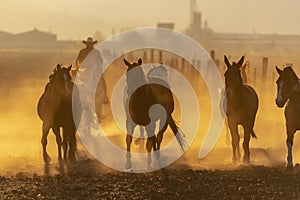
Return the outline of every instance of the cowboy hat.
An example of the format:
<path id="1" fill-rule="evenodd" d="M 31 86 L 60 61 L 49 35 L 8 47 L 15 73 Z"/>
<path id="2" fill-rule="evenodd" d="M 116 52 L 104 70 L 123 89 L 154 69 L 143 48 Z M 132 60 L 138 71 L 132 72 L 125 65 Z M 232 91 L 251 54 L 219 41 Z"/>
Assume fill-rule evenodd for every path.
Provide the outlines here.
<path id="1" fill-rule="evenodd" d="M 96 41 L 94 41 L 92 37 L 88 37 L 87 40 L 83 40 L 82 43 L 86 45 L 90 44 L 94 44 L 98 42 Z"/>

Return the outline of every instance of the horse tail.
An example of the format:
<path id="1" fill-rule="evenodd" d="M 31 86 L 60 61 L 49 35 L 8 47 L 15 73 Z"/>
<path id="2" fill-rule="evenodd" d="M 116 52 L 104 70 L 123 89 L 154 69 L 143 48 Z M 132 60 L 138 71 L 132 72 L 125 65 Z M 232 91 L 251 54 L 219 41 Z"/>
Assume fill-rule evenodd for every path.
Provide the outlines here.
<path id="1" fill-rule="evenodd" d="M 172 116 L 170 114 L 168 117 L 168 123 L 174 134 L 180 147 L 182 152 L 186 152 L 185 151 L 188 147 L 187 141 L 186 141 L 184 133 L 182 132 L 176 124 Z"/>
<path id="2" fill-rule="evenodd" d="M 257 137 L 254 131 L 252 129 L 250 135 L 253 136 L 251 137 L 256 139 Z"/>

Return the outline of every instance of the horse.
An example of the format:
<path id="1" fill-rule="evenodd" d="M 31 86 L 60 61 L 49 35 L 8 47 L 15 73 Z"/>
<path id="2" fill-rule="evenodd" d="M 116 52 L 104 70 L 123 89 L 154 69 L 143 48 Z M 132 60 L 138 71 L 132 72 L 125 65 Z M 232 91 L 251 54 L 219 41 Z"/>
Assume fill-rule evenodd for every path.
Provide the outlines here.
<path id="1" fill-rule="evenodd" d="M 234 164 L 240 156 L 239 149 L 239 142 L 240 138 L 238 130 L 238 125 L 242 125 L 244 130 L 244 138 L 243 145 L 244 153 L 243 162 L 246 164 L 250 164 L 250 153 L 249 146 L 250 136 L 257 138 L 253 130 L 254 125 L 259 102 L 258 97 L 254 89 L 248 85 L 245 85 L 242 80 L 240 69 L 242 67 L 244 60 L 244 56 L 237 62 L 230 63 L 227 57 L 224 54 L 224 61 L 227 67 L 227 69 L 224 75 L 225 77 L 226 108 L 226 115 L 228 120 L 228 124 L 230 131 L 232 139 L 233 158 L 232 159 Z"/>
<path id="2" fill-rule="evenodd" d="M 142 64 L 142 60 L 141 58 L 136 62 L 131 63 L 124 59 L 124 63 L 127 67 L 126 78 L 128 101 L 127 108 L 131 117 L 126 119 L 126 126 L 127 132 L 126 141 L 127 149 L 125 169 L 129 169 L 132 168 L 131 155 L 130 151 L 131 151 L 132 136 L 134 129 L 138 125 L 145 126 L 147 137 L 146 148 L 148 153 L 147 166 L 151 169 L 151 150 L 153 149 L 156 161 L 158 161 L 160 156 L 159 152 L 164 133 L 169 125 L 171 128 L 182 150 L 184 150 L 184 143 L 183 134 L 177 126 L 172 116 L 174 109 L 174 101 L 172 91 L 167 87 L 167 83 L 160 79 L 158 83 L 149 83 L 145 74 L 141 66 Z M 150 108 L 156 104 L 161 105 L 164 109 L 166 115 L 160 112 L 153 114 Z M 157 120 L 160 120 L 160 129 L 156 136 L 154 132 L 155 130 L 155 124 Z"/>
<path id="3" fill-rule="evenodd" d="M 276 70 L 279 75 L 279 77 L 276 82 L 277 86 L 277 96 L 275 101 L 277 106 L 282 109 L 285 105 L 285 113 L 284 111 L 286 122 L 286 132 L 287 136 L 286 143 L 288 151 L 287 160 L 287 168 L 292 170 L 293 166 L 293 161 L 292 150 L 294 135 L 297 130 L 300 130 L 300 120 L 299 116 L 300 110 L 300 86 L 299 79 L 291 67 L 286 67 L 282 70 L 276 66 Z"/>
<path id="4" fill-rule="evenodd" d="M 221 112 L 222 117 L 224 117 L 225 121 L 226 140 L 226 145 L 229 145 L 230 143 L 230 136 L 228 124 L 228 121 L 226 117 L 226 105 L 227 107 L 226 98 L 226 93 L 225 88 L 221 88 L 217 91 L 219 92 L 219 97 L 220 99 L 219 104 L 219 108 Z M 247 85 L 249 80 L 249 71 L 248 67 L 249 63 L 247 61 L 240 69 L 241 73 L 242 82 Z M 237 149 L 238 156 L 240 154 L 239 150 L 239 146 Z"/>
<path id="5" fill-rule="evenodd" d="M 77 88 L 71 80 L 70 72 L 72 65 L 67 68 L 62 67 L 59 63 L 49 77 L 49 81 L 46 86 L 44 92 L 41 96 L 38 102 L 37 109 L 38 115 L 43 122 L 42 127 L 42 137 L 41 141 L 43 149 L 43 159 L 46 164 L 51 163 L 51 158 L 48 154 L 46 149 L 47 143 L 47 137 L 51 128 L 56 137 L 56 141 L 58 148 L 58 161 L 61 162 L 62 160 L 62 156 L 61 147 L 63 148 L 64 160 L 68 160 L 71 162 L 75 162 L 76 140 L 76 129 L 72 111 L 72 98 L 73 92 L 78 92 Z M 74 99 L 73 105 L 80 109 L 81 107 L 79 97 Z M 61 139 L 60 128 L 64 129 L 63 130 L 62 138 Z"/>
<path id="6" fill-rule="evenodd" d="M 170 84 L 168 78 L 168 72 L 167 70 L 162 63 L 161 64 L 157 66 L 153 65 L 146 75 L 148 80 L 151 82 L 152 81 L 157 82 L 161 80 L 161 84 L 167 84 L 167 87 L 170 88 Z M 139 131 L 140 135 L 139 136 L 135 141 L 135 143 L 136 145 L 141 144 L 141 143 L 145 137 L 145 131 L 143 126 L 139 126 Z M 126 107 L 128 104 L 128 102 L 127 102 L 129 99 L 127 95 L 127 84 L 124 91 L 124 98 L 123 100 L 126 112 L 126 119 L 130 117 L 130 115 Z M 163 127 L 159 127 L 160 130 Z"/>

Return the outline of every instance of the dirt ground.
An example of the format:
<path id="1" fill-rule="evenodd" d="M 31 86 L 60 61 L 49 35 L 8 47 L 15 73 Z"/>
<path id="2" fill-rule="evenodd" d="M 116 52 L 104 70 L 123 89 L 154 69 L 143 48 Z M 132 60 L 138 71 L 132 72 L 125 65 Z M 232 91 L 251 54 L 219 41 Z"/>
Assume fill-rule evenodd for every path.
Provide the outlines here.
<path id="1" fill-rule="evenodd" d="M 292 171 L 288 171 L 283 167 L 245 166 L 240 166 L 227 170 L 193 170 L 186 166 L 175 164 L 167 168 L 156 172 L 136 174 L 132 173 L 123 173 L 108 169 L 95 160 L 88 159 L 77 163 L 72 166 L 62 166 L 60 169 L 55 166 L 49 166 L 50 170 L 61 171 L 55 175 L 39 175 L 35 173 L 19 172 L 11 176 L 0 176 L 0 199 L 299 199 L 300 169 L 296 168 Z"/>

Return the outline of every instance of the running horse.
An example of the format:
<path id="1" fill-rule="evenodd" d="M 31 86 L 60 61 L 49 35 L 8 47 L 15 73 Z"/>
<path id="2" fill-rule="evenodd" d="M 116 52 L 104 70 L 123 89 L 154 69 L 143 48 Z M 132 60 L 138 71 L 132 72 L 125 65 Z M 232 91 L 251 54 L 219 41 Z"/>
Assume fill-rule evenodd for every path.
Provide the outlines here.
<path id="1" fill-rule="evenodd" d="M 170 84 L 168 78 L 168 72 L 164 65 L 161 62 L 159 66 L 152 65 L 151 69 L 148 72 L 146 76 L 147 76 L 148 81 L 153 82 L 159 83 L 163 85 L 166 85 L 167 88 L 170 88 Z M 126 118 L 127 120 L 130 116 L 130 114 L 126 106 L 128 106 L 128 101 L 129 99 L 127 95 L 127 86 L 126 84 L 124 94 L 124 98 L 123 100 L 126 112 Z M 139 136 L 135 141 L 135 144 L 143 144 L 141 143 L 144 139 L 145 137 L 144 131 L 145 133 L 144 128 L 143 126 L 139 126 L 140 135 Z M 160 125 L 163 126 L 163 124 Z M 158 128 L 161 129 L 161 127 Z"/>
<path id="2" fill-rule="evenodd" d="M 174 109 L 174 101 L 172 92 L 167 85 L 167 83 L 163 83 L 164 80 L 159 80 L 159 83 L 149 83 L 145 74 L 141 66 L 142 64 L 142 59 L 139 59 L 138 62 L 131 63 L 124 59 L 124 63 L 128 68 L 126 73 L 127 93 L 128 99 L 127 104 L 130 117 L 126 119 L 127 136 L 126 137 L 127 151 L 125 167 L 127 169 L 132 168 L 131 157 L 131 146 L 134 129 L 137 125 L 145 126 L 147 137 L 146 148 L 148 153 L 147 166 L 151 169 L 151 151 L 154 150 L 155 159 L 159 159 L 159 151 L 163 136 L 164 133 L 169 125 L 173 132 L 182 150 L 185 151 L 185 145 L 182 132 L 178 128 L 172 116 Z M 160 112 L 152 113 L 150 108 L 156 104 L 158 104 L 163 107 L 166 115 Z M 155 130 L 155 124 L 157 120 L 160 120 L 160 129 L 156 136 L 154 132 Z"/>
<path id="3" fill-rule="evenodd" d="M 58 158 L 59 162 L 62 161 L 62 156 L 61 147 L 63 148 L 64 158 L 66 161 L 67 159 L 71 162 L 75 161 L 76 141 L 75 132 L 76 134 L 76 129 L 73 117 L 72 106 L 72 98 L 73 92 L 77 92 L 73 95 L 78 94 L 78 92 L 77 88 L 71 80 L 70 71 L 72 66 L 65 68 L 58 64 L 49 77 L 49 81 L 46 86 L 44 92 L 40 98 L 38 104 L 37 108 L 38 114 L 40 118 L 43 122 L 42 127 L 42 137 L 41 141 L 43 149 L 43 158 L 45 163 L 50 163 L 51 158 L 48 154 L 46 149 L 47 143 L 47 137 L 51 128 L 55 135 L 58 148 Z M 73 108 L 77 109 L 81 108 L 79 96 L 73 100 Z M 63 137 L 61 139 L 60 129 L 61 127 L 63 131 L 62 135 Z"/>
<path id="4" fill-rule="evenodd" d="M 240 60 L 231 64 L 226 56 L 224 56 L 224 60 L 227 67 L 227 70 L 224 75 L 225 77 L 225 84 L 226 106 L 226 115 L 228 120 L 228 124 L 230 131 L 232 140 L 233 158 L 233 163 L 235 163 L 240 156 L 239 149 L 239 144 L 240 136 L 238 130 L 238 125 L 242 125 L 244 130 L 244 139 L 243 144 L 244 154 L 243 161 L 246 165 L 250 163 L 250 153 L 249 146 L 250 136 L 257 138 L 253 130 L 255 120 L 258 107 L 258 97 L 254 89 L 247 85 L 243 84 L 240 68 L 242 67 L 244 60 L 244 56 L 242 56 Z"/>
<path id="5" fill-rule="evenodd" d="M 277 90 L 276 105 L 280 108 L 285 107 L 286 131 L 287 135 L 286 143 L 288 151 L 287 160 L 287 169 L 293 169 L 293 163 L 292 150 L 294 135 L 297 130 L 300 130 L 300 120 L 299 116 L 300 110 L 300 86 L 299 79 L 291 67 L 286 67 L 282 70 L 275 66 L 279 76 L 278 80 L 276 82 L 277 86 Z"/>

